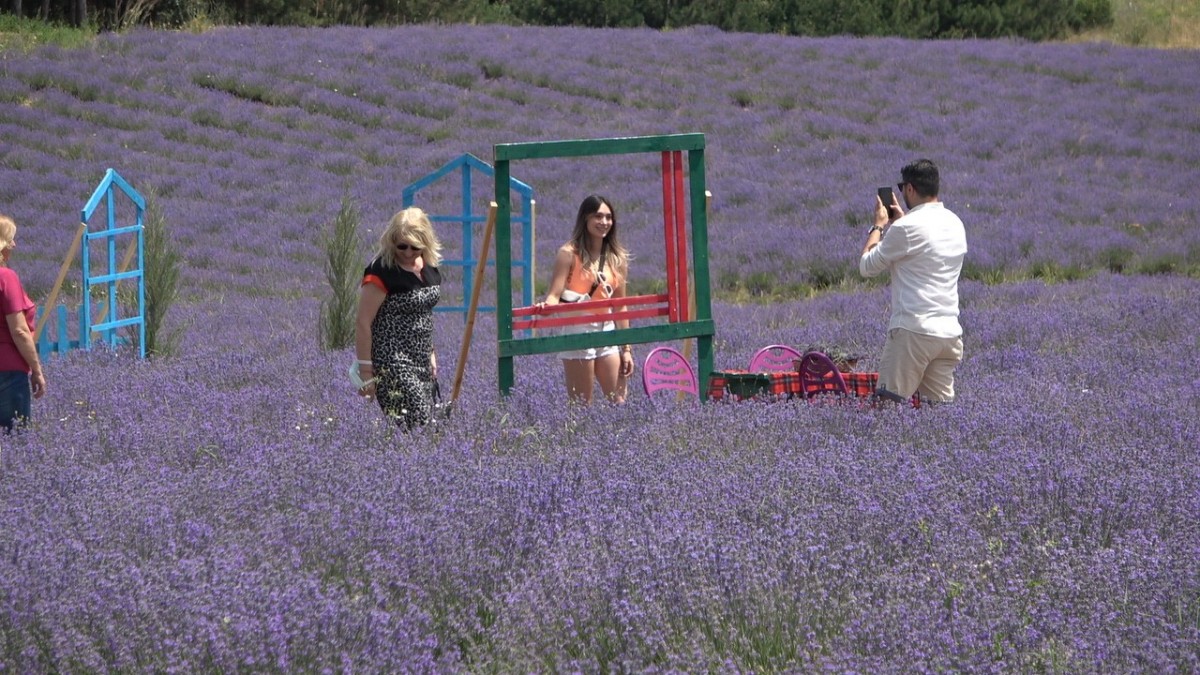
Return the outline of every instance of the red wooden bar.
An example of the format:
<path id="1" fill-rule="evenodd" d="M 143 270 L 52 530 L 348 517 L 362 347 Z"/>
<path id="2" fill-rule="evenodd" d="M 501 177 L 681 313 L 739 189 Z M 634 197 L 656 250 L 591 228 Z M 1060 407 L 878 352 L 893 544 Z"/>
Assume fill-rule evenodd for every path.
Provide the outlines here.
<path id="1" fill-rule="evenodd" d="M 596 314 L 585 316 L 555 317 L 543 318 L 536 317 L 513 321 L 514 329 L 552 328 L 603 321 L 610 321 L 627 320 L 667 316 L 668 310 L 666 306 L 645 309 L 622 311 L 606 314 Z"/>
<path id="2" fill-rule="evenodd" d="M 663 202 L 666 276 L 666 284 L 668 297 L 669 321 L 673 323 L 678 321 L 678 291 L 675 264 L 675 238 L 673 234 L 674 224 L 674 204 L 673 158 L 671 151 L 662 151 L 662 162 Z"/>
<path id="3" fill-rule="evenodd" d="M 547 305 L 541 308 L 533 306 L 514 308 L 512 312 L 513 316 L 527 316 L 543 314 L 550 314 L 579 311 L 583 309 L 616 308 L 640 305 L 646 305 L 667 302 L 668 296 L 663 294 L 649 295 L 630 296 L 599 299 L 576 303 L 562 303 L 554 305 Z"/>
<path id="4" fill-rule="evenodd" d="M 630 309 L 624 310 L 620 308 L 662 304 L 669 300 L 666 294 L 652 295 L 632 296 L 546 306 L 542 308 L 534 306 L 515 308 L 513 312 L 514 320 L 518 317 L 531 317 L 527 319 L 513 321 L 514 329 L 549 328 L 588 323 L 599 321 L 651 318 L 668 315 L 667 307 L 650 307 L 643 309 Z M 611 313 L 594 313 L 589 310 L 608 309 L 618 310 Z M 582 312 L 590 312 L 573 316 L 564 316 L 556 317 L 550 315 Z"/>
<path id="5" fill-rule="evenodd" d="M 678 288 L 676 296 L 678 308 L 676 314 L 678 321 L 688 321 L 687 302 L 688 295 L 687 288 L 688 279 L 687 268 L 687 231 L 684 180 L 683 157 L 681 151 L 675 151 L 673 155 L 675 168 L 674 175 L 675 187 L 674 191 L 675 201 L 675 221 L 676 243 L 675 250 L 676 256 L 675 273 Z"/>

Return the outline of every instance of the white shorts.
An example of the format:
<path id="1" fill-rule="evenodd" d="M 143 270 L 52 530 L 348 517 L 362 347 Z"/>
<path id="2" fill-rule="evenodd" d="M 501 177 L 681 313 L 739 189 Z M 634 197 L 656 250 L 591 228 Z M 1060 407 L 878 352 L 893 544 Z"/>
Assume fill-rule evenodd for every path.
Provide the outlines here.
<path id="1" fill-rule="evenodd" d="M 559 352 L 559 357 L 564 360 L 572 359 L 593 360 L 612 355 L 617 355 L 619 351 L 619 345 L 607 346 Z M 560 335 L 570 335 L 612 331 L 615 330 L 615 323 L 611 320 L 606 321 L 569 325 L 562 328 Z"/>

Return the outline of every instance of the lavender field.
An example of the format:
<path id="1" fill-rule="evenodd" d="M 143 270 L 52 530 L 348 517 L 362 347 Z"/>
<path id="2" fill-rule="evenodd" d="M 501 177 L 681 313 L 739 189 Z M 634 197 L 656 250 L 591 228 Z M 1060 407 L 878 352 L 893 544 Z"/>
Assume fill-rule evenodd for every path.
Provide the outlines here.
<path id="1" fill-rule="evenodd" d="M 1093 45 L 786 38 L 691 30 L 667 32 L 458 26 L 381 29 L 217 29 L 200 35 L 142 31 L 101 37 L 92 48 L 0 55 L 0 208 L 22 227 L 12 264 L 39 302 L 50 289 L 86 198 L 109 166 L 157 197 L 185 259 L 183 296 L 167 323 L 183 336 L 176 356 L 140 362 L 123 353 L 76 353 L 47 363 L 49 388 L 26 435 L 0 439 L 0 665 L 7 671 L 717 672 L 1198 672 L 1200 664 L 1200 179 L 1200 53 Z M 701 131 L 706 134 L 717 365 L 738 368 L 764 343 L 835 343 L 877 358 L 888 313 L 886 287 L 854 279 L 876 186 L 894 183 L 902 163 L 927 155 L 943 167 L 943 200 L 966 221 L 971 250 L 962 292 L 966 347 L 957 405 L 916 411 L 760 403 L 705 405 L 633 396 L 627 406 L 567 409 L 554 357 L 518 358 L 516 391 L 504 401 L 496 394 L 494 318 L 479 318 L 463 395 L 452 418 L 408 436 L 394 431 L 344 381 L 349 352 L 323 353 L 316 344 L 324 236 L 345 195 L 362 213 L 364 241 L 375 239 L 408 184 L 466 151 L 490 161 L 493 143 Z M 538 260 L 549 262 L 585 193 L 609 194 L 636 259 L 630 282 L 643 291 L 663 284 L 657 157 L 514 162 L 513 173 L 538 191 Z M 439 314 L 436 339 L 445 389 L 455 364 L 464 320 Z M 424 206 L 447 213 L 458 200 L 453 183 L 425 194 Z M 457 275 L 448 273 L 449 301 L 462 297 Z"/>

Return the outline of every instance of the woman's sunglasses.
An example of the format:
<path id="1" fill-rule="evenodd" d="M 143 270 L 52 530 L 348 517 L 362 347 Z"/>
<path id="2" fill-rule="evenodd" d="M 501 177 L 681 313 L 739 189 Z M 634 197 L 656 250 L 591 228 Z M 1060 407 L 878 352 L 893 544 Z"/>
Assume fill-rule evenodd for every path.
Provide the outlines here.
<path id="1" fill-rule="evenodd" d="M 422 252 L 423 249 L 406 243 L 398 243 L 400 244 L 395 244 L 395 248 L 400 251 L 407 251 L 411 249 L 413 252 L 418 253 Z"/>
<path id="2" fill-rule="evenodd" d="M 597 279 L 599 283 L 599 287 L 603 289 L 606 298 L 612 298 L 614 290 L 610 283 L 608 281 L 604 272 L 600 271 L 597 276 Z"/>

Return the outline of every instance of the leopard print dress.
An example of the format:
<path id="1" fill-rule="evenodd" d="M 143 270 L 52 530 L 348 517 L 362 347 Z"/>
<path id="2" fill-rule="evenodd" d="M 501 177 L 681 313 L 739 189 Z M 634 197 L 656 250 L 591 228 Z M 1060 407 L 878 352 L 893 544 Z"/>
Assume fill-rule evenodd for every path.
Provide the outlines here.
<path id="1" fill-rule="evenodd" d="M 425 265 L 420 276 L 397 267 L 387 267 L 377 258 L 365 270 L 364 283 L 378 280 L 386 287 L 387 295 L 372 323 L 371 355 L 376 378 L 376 399 L 385 415 L 407 429 L 426 424 L 431 420 L 435 382 L 432 374 L 430 356 L 433 350 L 433 310 L 440 299 L 440 274 L 437 268 Z"/>

